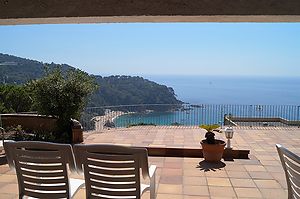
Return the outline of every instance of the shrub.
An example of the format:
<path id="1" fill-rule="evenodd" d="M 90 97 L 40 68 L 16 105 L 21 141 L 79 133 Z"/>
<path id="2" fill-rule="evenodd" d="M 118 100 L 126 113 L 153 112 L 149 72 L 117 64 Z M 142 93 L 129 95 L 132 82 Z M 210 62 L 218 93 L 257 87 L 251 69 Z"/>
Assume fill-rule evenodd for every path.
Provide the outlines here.
<path id="1" fill-rule="evenodd" d="M 19 85 L 0 85 L 0 113 L 12 113 L 25 112 L 30 111 L 32 104 L 32 100 L 29 92 L 27 86 Z"/>
<path id="2" fill-rule="evenodd" d="M 55 138 L 54 137 L 53 133 L 48 131 L 34 131 L 24 130 L 21 125 L 16 125 L 18 126 L 12 126 L 5 128 L 5 131 L 3 139 L 5 139 L 17 141 L 54 141 Z"/>
<path id="3" fill-rule="evenodd" d="M 73 69 L 69 70 L 64 73 L 62 72 L 61 68 L 58 67 L 52 70 L 46 69 L 46 76 L 40 79 L 29 82 L 29 86 L 33 94 L 34 103 L 34 107 L 38 112 L 39 114 L 51 116 L 56 116 L 58 119 L 57 123 L 58 129 L 57 128 L 58 133 L 55 135 L 56 141 L 61 142 L 71 142 L 71 119 L 79 119 L 82 111 L 87 101 L 88 96 L 97 88 L 97 84 L 95 83 L 94 78 L 90 76 L 86 73 L 82 71 Z"/>

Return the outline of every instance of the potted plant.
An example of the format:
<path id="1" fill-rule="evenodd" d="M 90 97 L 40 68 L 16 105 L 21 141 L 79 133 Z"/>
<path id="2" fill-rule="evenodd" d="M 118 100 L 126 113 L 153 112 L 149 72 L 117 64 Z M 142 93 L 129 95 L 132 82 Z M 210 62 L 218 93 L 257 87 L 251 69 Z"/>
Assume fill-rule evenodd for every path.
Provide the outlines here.
<path id="1" fill-rule="evenodd" d="M 216 124 L 212 124 L 214 125 L 200 125 L 200 128 L 202 128 L 206 130 L 205 139 L 200 142 L 202 146 L 203 152 L 203 156 L 206 161 L 211 162 L 216 162 L 220 161 L 223 155 L 224 150 L 225 146 L 225 142 L 223 140 L 219 140 L 215 139 L 215 133 L 212 131 L 216 131 L 216 129 L 220 126 Z"/>

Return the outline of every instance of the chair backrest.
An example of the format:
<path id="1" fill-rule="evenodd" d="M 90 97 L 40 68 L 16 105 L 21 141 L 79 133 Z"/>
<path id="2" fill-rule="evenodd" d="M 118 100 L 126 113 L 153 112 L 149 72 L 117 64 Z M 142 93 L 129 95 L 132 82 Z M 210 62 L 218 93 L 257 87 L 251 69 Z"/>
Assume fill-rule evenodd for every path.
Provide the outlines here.
<path id="1" fill-rule="evenodd" d="M 148 165 L 148 154 L 146 149 L 142 148 L 134 148 L 112 145 L 85 145 L 79 144 L 74 146 L 74 152 L 78 171 L 84 171 L 86 190 L 86 197 L 89 198 L 136 198 L 136 199 L 140 198 L 140 167 L 142 170 L 143 177 L 149 176 Z"/>
<path id="2" fill-rule="evenodd" d="M 300 199 L 300 157 L 278 144 L 276 144 L 276 146 L 283 168 L 285 172 L 288 188 L 288 198 L 291 199 Z"/>
<path id="3" fill-rule="evenodd" d="M 20 197 L 27 196 L 38 198 L 70 198 L 69 181 L 68 182 L 67 163 L 71 171 L 75 171 L 76 169 L 71 145 L 65 144 L 58 144 L 43 142 L 23 141 L 21 142 L 4 142 L 4 148 L 7 156 L 8 164 L 16 169 Z"/>

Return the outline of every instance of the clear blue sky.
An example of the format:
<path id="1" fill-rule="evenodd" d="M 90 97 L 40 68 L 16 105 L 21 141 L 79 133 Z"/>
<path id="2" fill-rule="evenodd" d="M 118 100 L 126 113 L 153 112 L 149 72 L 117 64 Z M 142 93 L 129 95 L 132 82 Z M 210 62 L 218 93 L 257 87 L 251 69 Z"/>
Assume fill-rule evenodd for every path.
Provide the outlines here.
<path id="1" fill-rule="evenodd" d="M 56 25 L 0 26 L 0 52 L 45 62 L 66 63 L 84 70 L 90 73 L 102 75 L 113 74 L 146 75 L 165 74 L 180 75 L 258 75 L 283 76 L 300 76 L 300 23 L 169 23 L 162 23 L 158 24 L 152 23 L 130 23 L 126 24 L 90 24 Z"/>

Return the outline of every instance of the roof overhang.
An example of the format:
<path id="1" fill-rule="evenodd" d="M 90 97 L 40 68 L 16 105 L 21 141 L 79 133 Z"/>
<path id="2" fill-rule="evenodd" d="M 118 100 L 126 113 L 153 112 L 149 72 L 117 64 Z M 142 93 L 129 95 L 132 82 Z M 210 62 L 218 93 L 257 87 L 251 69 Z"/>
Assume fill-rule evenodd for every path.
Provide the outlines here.
<path id="1" fill-rule="evenodd" d="M 76 23 L 102 23 L 125 22 L 300 22 L 300 0 L 0 0 L 0 25 L 29 24 L 53 24 Z"/>

